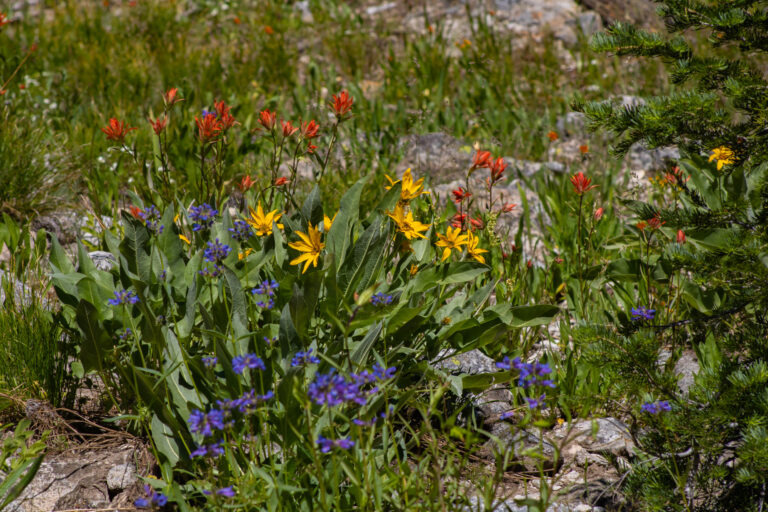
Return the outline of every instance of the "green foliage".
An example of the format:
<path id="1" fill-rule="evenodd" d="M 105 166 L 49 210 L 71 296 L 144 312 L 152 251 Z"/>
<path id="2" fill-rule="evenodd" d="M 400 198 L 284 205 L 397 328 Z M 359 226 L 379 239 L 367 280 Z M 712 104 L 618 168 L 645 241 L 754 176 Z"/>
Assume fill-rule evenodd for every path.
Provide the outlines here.
<path id="1" fill-rule="evenodd" d="M 0 474 L 2 478 L 0 485 L 0 508 L 4 508 L 20 495 L 33 479 L 39 468 L 44 456 L 45 442 L 48 435 L 47 431 L 43 434 L 41 439 L 32 442 L 33 432 L 29 431 L 30 420 L 24 419 L 17 424 L 13 432 L 6 435 L 9 425 L 0 425 L 0 433 L 4 439 L 0 453 Z"/>

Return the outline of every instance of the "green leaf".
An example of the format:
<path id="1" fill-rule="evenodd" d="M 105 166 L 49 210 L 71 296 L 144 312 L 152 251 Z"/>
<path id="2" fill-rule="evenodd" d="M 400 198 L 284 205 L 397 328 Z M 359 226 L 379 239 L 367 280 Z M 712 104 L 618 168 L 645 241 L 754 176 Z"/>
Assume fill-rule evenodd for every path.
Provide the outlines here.
<path id="1" fill-rule="evenodd" d="M 369 353 L 379 336 L 383 328 L 383 322 L 378 322 L 368 331 L 366 335 L 352 354 L 351 357 L 352 362 L 359 366 L 364 362 Z"/>
<path id="2" fill-rule="evenodd" d="M 173 430 L 160 420 L 157 414 L 153 414 L 150 427 L 154 444 L 162 458 L 171 466 L 175 466 L 181 457 L 181 451 L 174 435 Z"/>
<path id="3" fill-rule="evenodd" d="M 121 255 L 125 257 L 128 267 L 126 270 L 137 276 L 138 282 L 134 282 L 135 287 L 144 289 L 151 281 L 151 265 L 148 245 L 150 236 L 148 231 L 144 225 L 126 213 L 123 213 L 123 223 L 125 227 L 125 237 L 120 245 Z"/>
<path id="4" fill-rule="evenodd" d="M 349 248 L 353 241 L 354 230 L 353 228 L 359 217 L 359 205 L 361 193 L 364 185 L 368 178 L 361 179 L 350 188 L 341 199 L 339 210 L 326 239 L 326 249 L 328 253 L 334 255 L 335 261 L 336 269 L 340 269 Z"/>
<path id="5" fill-rule="evenodd" d="M 76 312 L 76 318 L 78 326 L 83 333 L 82 346 L 80 352 L 80 357 L 86 372 L 102 369 L 102 362 L 106 360 L 106 353 L 113 349 L 113 343 L 111 338 L 100 322 L 98 312 L 94 306 L 85 300 L 80 300 Z"/>
<path id="6" fill-rule="evenodd" d="M 339 287 L 346 298 L 350 297 L 354 291 L 362 290 L 371 285 L 377 274 L 376 270 L 380 267 L 383 262 L 388 236 L 387 225 L 380 216 L 363 233 L 353 247 L 351 256 L 347 259 L 340 269 L 338 277 Z"/>
<path id="7" fill-rule="evenodd" d="M 301 215 L 305 222 L 309 222 L 315 227 L 321 222 L 323 221 L 323 212 L 319 186 L 316 184 L 303 203 L 301 210 Z"/>
<path id="8" fill-rule="evenodd" d="M 19 467 L 9 473 L 0 484 L 0 510 L 2 510 L 17 498 L 29 484 L 37 473 L 45 455 L 41 455 L 32 459 L 24 461 Z"/>

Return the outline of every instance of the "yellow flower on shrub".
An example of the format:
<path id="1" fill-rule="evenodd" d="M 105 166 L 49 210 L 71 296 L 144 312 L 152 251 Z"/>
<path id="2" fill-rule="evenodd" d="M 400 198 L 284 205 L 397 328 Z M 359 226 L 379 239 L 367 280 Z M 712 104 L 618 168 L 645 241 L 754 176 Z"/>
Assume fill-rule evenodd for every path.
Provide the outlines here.
<path id="1" fill-rule="evenodd" d="M 329 232 L 334 221 L 338 214 L 338 210 L 334 215 L 333 218 L 330 218 L 326 215 L 324 215 L 323 225 L 325 234 Z"/>
<path id="2" fill-rule="evenodd" d="M 413 215 L 410 211 L 406 214 L 402 205 L 398 204 L 395 208 L 394 212 L 387 212 L 388 216 L 393 219 L 396 224 L 398 231 L 402 233 L 408 240 L 412 240 L 415 238 L 425 238 L 425 236 L 420 232 L 428 230 L 429 226 L 413 219 Z"/>
<path id="3" fill-rule="evenodd" d="M 479 239 L 473 233 L 469 232 L 467 234 L 467 251 L 470 256 L 480 263 L 485 264 L 485 258 L 480 254 L 489 252 L 488 251 L 478 247 Z"/>
<path id="4" fill-rule="evenodd" d="M 320 231 L 309 223 L 307 234 L 296 230 L 296 234 L 301 238 L 301 241 L 289 243 L 288 246 L 302 253 L 302 254 L 290 262 L 291 265 L 299 265 L 303 262 L 305 263 L 302 274 L 306 272 L 310 264 L 316 267 L 321 252 L 325 245 L 320 239 Z"/>
<path id="5" fill-rule="evenodd" d="M 736 159 L 735 154 L 730 148 L 724 146 L 720 146 L 712 150 L 713 154 L 709 158 L 709 162 L 712 162 L 713 160 L 717 160 L 717 170 L 720 171 L 724 165 L 729 165 L 735 163 Z"/>
<path id="6" fill-rule="evenodd" d="M 272 230 L 273 222 L 277 222 L 282 215 L 282 213 L 278 213 L 278 210 L 274 210 L 266 214 L 265 213 L 260 202 L 259 203 L 255 212 L 251 206 L 250 209 L 250 218 L 245 220 L 253 227 L 257 236 L 263 236 L 272 234 Z M 283 224 L 277 224 L 278 229 L 283 229 Z"/>
<path id="7" fill-rule="evenodd" d="M 445 235 L 437 234 L 438 242 L 436 242 L 436 246 L 444 248 L 441 261 L 445 261 L 451 254 L 452 250 L 462 251 L 461 246 L 468 244 L 468 235 L 461 235 L 461 229 L 448 227 Z"/>
<path id="8" fill-rule="evenodd" d="M 420 195 L 430 193 L 423 190 L 423 186 L 424 178 L 421 178 L 414 182 L 410 168 L 408 168 L 403 175 L 402 180 L 394 180 L 387 175 L 385 175 L 391 186 L 385 187 L 388 191 L 393 186 L 402 181 L 401 196 L 399 202 L 403 204 L 406 204 Z"/>
<path id="9" fill-rule="evenodd" d="M 242 252 L 238 253 L 238 259 L 241 260 L 245 259 L 245 258 L 253 252 L 253 249 L 251 248 L 246 248 L 244 252 Z"/>

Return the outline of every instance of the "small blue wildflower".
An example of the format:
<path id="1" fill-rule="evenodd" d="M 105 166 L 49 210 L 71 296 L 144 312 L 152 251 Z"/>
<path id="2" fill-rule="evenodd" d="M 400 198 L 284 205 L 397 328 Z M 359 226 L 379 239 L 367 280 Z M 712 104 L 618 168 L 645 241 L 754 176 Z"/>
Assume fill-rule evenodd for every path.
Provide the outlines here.
<path id="1" fill-rule="evenodd" d="M 670 411 L 671 409 L 668 401 L 664 400 L 663 401 L 651 402 L 647 402 L 642 405 L 641 410 L 650 414 L 657 414 L 664 411 Z"/>
<path id="2" fill-rule="evenodd" d="M 249 224 L 242 220 L 236 220 L 234 223 L 234 227 L 228 229 L 234 239 L 240 242 L 242 242 L 253 236 L 253 232 Z"/>
<path id="3" fill-rule="evenodd" d="M 251 293 L 255 295 L 255 294 L 266 295 L 270 297 L 274 297 L 274 291 L 278 289 L 279 285 L 274 279 L 270 281 L 268 280 L 263 281 L 260 285 L 253 289 L 252 289 Z"/>
<path id="4" fill-rule="evenodd" d="M 510 370 L 514 369 L 520 372 L 518 378 L 517 385 L 525 389 L 538 385 L 552 388 L 556 387 L 554 382 L 550 379 L 542 379 L 541 377 L 550 374 L 552 370 L 547 363 L 523 363 L 520 358 L 516 358 L 510 361 L 509 357 L 505 356 L 503 360 L 495 363 L 498 368 L 504 370 Z"/>
<path id="5" fill-rule="evenodd" d="M 261 301 L 261 300 L 256 302 L 257 307 L 264 309 L 270 310 L 273 309 L 275 304 L 273 299 L 270 298 L 267 302 Z"/>
<path id="6" fill-rule="evenodd" d="M 648 309 L 643 306 L 639 306 L 639 307 L 631 309 L 632 319 L 635 320 L 643 319 L 644 320 L 653 320 L 655 315 L 655 309 Z"/>
<path id="7" fill-rule="evenodd" d="M 218 490 L 216 492 L 217 495 L 226 497 L 231 498 L 235 496 L 236 494 L 232 488 L 231 486 L 229 487 L 225 487 Z"/>
<path id="8" fill-rule="evenodd" d="M 214 242 L 207 242 L 207 248 L 204 252 L 204 259 L 212 263 L 219 263 L 229 255 L 231 248 L 226 244 L 221 243 L 217 237 Z"/>
<path id="9" fill-rule="evenodd" d="M 376 379 L 381 381 L 390 379 L 394 377 L 396 371 L 396 367 L 389 367 L 385 368 L 377 363 L 375 363 L 372 368 L 372 374 Z"/>
<path id="10" fill-rule="evenodd" d="M 266 393 L 262 395 L 257 395 L 255 389 L 251 389 L 250 391 L 245 392 L 237 399 L 230 401 L 231 407 L 236 409 L 241 413 L 246 414 L 255 411 L 258 406 L 263 403 L 274 398 L 274 392 L 270 390 Z"/>
<path id="11" fill-rule="evenodd" d="M 514 416 L 514 411 L 509 411 L 502 413 L 500 416 L 500 420 L 505 420 L 510 418 Z"/>
<path id="12" fill-rule="evenodd" d="M 167 272 L 166 270 L 162 270 L 158 276 L 158 277 L 161 281 L 165 281 L 167 277 Z"/>
<path id="13" fill-rule="evenodd" d="M 195 450 L 189 454 L 193 457 L 208 457 L 215 458 L 220 456 L 225 453 L 223 446 L 223 442 L 219 441 L 219 442 L 206 445 L 201 445 Z"/>
<path id="14" fill-rule="evenodd" d="M 311 348 L 304 352 L 302 351 L 296 353 L 291 362 L 291 367 L 303 366 L 309 364 L 317 364 L 322 361 L 317 357 L 312 355 L 313 348 Z"/>
<path id="15" fill-rule="evenodd" d="M 265 366 L 263 360 L 254 354 L 246 354 L 242 356 L 237 356 L 232 359 L 232 369 L 237 374 L 242 374 L 246 368 L 265 370 Z"/>
<path id="16" fill-rule="evenodd" d="M 525 400 L 527 403 L 529 408 L 532 409 L 540 407 L 544 405 L 546 398 L 546 396 L 547 395 L 543 394 L 539 396 L 541 397 L 535 398 L 530 398 L 526 397 Z"/>
<path id="17" fill-rule="evenodd" d="M 209 111 L 205 109 L 203 109 L 202 112 L 202 117 L 205 118 L 205 117 L 210 115 L 214 117 L 218 116 L 216 111 Z"/>
<path id="18" fill-rule="evenodd" d="M 370 300 L 371 304 L 375 306 L 385 306 L 391 304 L 394 298 L 390 295 L 387 295 L 381 292 L 379 292 L 372 296 Z"/>
<path id="19" fill-rule="evenodd" d="M 139 302 L 139 299 L 133 291 L 122 290 L 114 292 L 115 298 L 107 300 L 109 305 L 116 306 L 126 304 L 135 304 Z"/>
<path id="20" fill-rule="evenodd" d="M 328 453 L 334 448 L 339 448 L 345 450 L 352 448 L 355 444 L 355 442 L 348 438 L 343 438 L 336 440 L 328 439 L 322 436 L 318 436 L 317 443 L 320 447 L 320 451 L 323 453 Z"/>
<path id="21" fill-rule="evenodd" d="M 206 437 L 212 436 L 214 430 L 224 430 L 225 426 L 224 419 L 224 412 L 216 409 L 211 409 L 207 414 L 197 410 L 192 411 L 189 418 L 190 430 L 192 433 L 201 434 Z"/>
<path id="22" fill-rule="evenodd" d="M 146 484 L 144 487 L 146 497 L 137 499 L 133 504 L 138 508 L 150 508 L 154 510 L 167 504 L 167 497 L 161 493 L 157 493 L 150 485 Z"/>
<path id="23" fill-rule="evenodd" d="M 218 265 L 214 263 L 213 267 L 207 267 L 197 272 L 204 277 L 208 277 L 215 278 L 221 276 L 222 272 L 222 268 Z"/>
<path id="24" fill-rule="evenodd" d="M 126 328 L 124 332 L 119 336 L 120 340 L 122 340 L 124 341 L 133 335 L 133 330 L 132 332 L 131 328 Z"/>
<path id="25" fill-rule="evenodd" d="M 263 339 L 267 344 L 268 346 L 272 346 L 278 339 L 278 337 L 268 338 L 270 337 L 264 336 Z"/>
<path id="26" fill-rule="evenodd" d="M 160 224 L 161 218 L 162 217 L 160 211 L 153 205 L 138 213 L 139 217 L 150 231 L 158 235 L 162 233 L 164 226 Z"/>
<path id="27" fill-rule="evenodd" d="M 215 209 L 210 205 L 205 203 L 199 206 L 192 206 L 190 209 L 189 218 L 194 222 L 192 226 L 193 231 L 199 231 L 205 229 L 210 228 L 213 223 L 215 218 L 219 211 Z"/>
<path id="28" fill-rule="evenodd" d="M 205 367 L 208 368 L 214 368 L 218 362 L 218 360 L 216 356 L 204 356 L 203 358 L 202 356 L 202 361 Z"/>

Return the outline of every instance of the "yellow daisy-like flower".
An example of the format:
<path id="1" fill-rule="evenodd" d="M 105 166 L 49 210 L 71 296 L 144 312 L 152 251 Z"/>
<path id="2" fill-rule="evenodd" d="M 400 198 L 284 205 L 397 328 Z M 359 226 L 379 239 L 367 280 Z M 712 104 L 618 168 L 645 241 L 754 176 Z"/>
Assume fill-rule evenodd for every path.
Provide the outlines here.
<path id="1" fill-rule="evenodd" d="M 338 210 L 334 215 L 333 218 L 329 218 L 328 216 L 324 214 L 324 218 L 323 222 L 324 232 L 327 233 L 329 232 L 334 221 L 338 214 Z"/>
<path id="2" fill-rule="evenodd" d="M 301 274 L 306 272 L 310 264 L 316 267 L 321 252 L 326 244 L 320 241 L 320 231 L 309 223 L 307 234 L 296 230 L 296 234 L 301 238 L 301 241 L 289 243 L 288 246 L 302 253 L 302 254 L 290 262 L 291 265 L 300 265 L 303 261 L 305 264 Z"/>
<path id="3" fill-rule="evenodd" d="M 444 248 L 443 255 L 441 261 L 445 261 L 450 255 L 452 250 L 461 251 L 461 246 L 468 244 L 468 235 L 461 235 L 461 229 L 448 227 L 445 235 L 437 234 L 438 242 L 436 242 L 436 246 Z"/>
<path id="4" fill-rule="evenodd" d="M 709 162 L 712 162 L 713 160 L 717 160 L 717 170 L 720 171 L 724 165 L 729 165 L 735 163 L 736 159 L 735 154 L 730 148 L 724 146 L 720 146 L 712 150 L 713 154 L 709 158 Z"/>
<path id="5" fill-rule="evenodd" d="M 273 222 L 277 222 L 282 215 L 282 213 L 278 213 L 278 210 L 274 210 L 266 214 L 264 212 L 260 201 L 255 211 L 250 207 L 250 218 L 246 219 L 247 223 L 253 227 L 257 236 L 263 236 L 272 234 L 272 228 Z M 278 229 L 283 229 L 283 224 L 277 224 Z"/>
<path id="6" fill-rule="evenodd" d="M 179 239 L 183 241 L 188 244 L 191 244 L 191 241 L 185 235 L 181 234 L 179 234 Z"/>
<path id="7" fill-rule="evenodd" d="M 251 248 L 246 248 L 244 252 L 242 252 L 238 253 L 238 259 L 241 260 L 245 259 L 245 258 L 253 252 L 253 249 Z"/>
<path id="8" fill-rule="evenodd" d="M 424 178 L 421 178 L 414 182 L 410 168 L 408 168 L 403 175 L 402 180 L 394 180 L 387 175 L 385 175 L 391 186 L 385 187 L 388 191 L 393 186 L 402 181 L 401 196 L 399 202 L 403 204 L 406 204 L 420 195 L 430 193 L 423 190 L 423 186 Z"/>
<path id="9" fill-rule="evenodd" d="M 480 263 L 485 264 L 485 258 L 480 254 L 489 252 L 487 250 L 477 247 L 479 242 L 479 238 L 469 231 L 467 234 L 467 253 L 473 258 Z"/>
<path id="10" fill-rule="evenodd" d="M 408 240 L 412 240 L 415 238 L 425 238 L 425 236 L 420 232 L 428 230 L 429 226 L 413 219 L 413 215 L 410 211 L 406 214 L 402 205 L 398 204 L 395 208 L 394 212 L 387 212 L 388 216 L 393 219 L 397 226 L 397 228 Z"/>
<path id="11" fill-rule="evenodd" d="M 415 276 L 418 272 L 418 267 L 416 264 L 412 264 L 409 269 L 409 273 L 411 277 Z"/>

